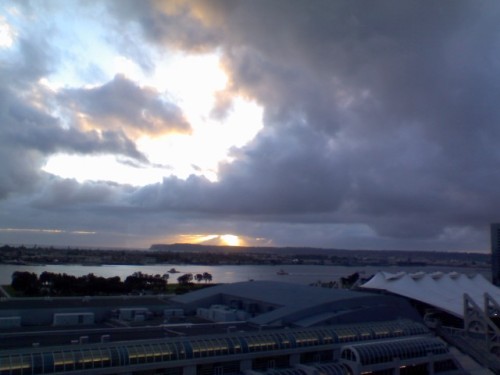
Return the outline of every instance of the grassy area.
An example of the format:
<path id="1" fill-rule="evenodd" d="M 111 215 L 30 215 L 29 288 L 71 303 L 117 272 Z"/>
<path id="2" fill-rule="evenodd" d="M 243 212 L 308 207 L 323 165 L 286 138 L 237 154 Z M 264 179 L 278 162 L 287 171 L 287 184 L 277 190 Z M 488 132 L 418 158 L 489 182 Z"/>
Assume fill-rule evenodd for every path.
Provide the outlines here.
<path id="1" fill-rule="evenodd" d="M 186 285 L 176 284 L 168 284 L 167 287 L 167 293 L 172 294 L 182 294 L 188 292 L 195 291 L 216 285 L 218 284 L 206 283 L 193 283 L 191 284 Z"/>

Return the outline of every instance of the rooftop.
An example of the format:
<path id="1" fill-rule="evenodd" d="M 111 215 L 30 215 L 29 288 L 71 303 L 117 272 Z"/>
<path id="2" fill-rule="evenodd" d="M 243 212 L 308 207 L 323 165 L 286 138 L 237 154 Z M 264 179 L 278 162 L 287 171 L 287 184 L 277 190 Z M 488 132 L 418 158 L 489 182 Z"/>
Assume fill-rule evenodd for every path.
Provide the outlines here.
<path id="1" fill-rule="evenodd" d="M 411 273 L 401 272 L 397 273 L 377 272 L 371 279 L 361 286 L 367 290 L 372 289 L 382 290 L 422 302 L 438 308 L 459 318 L 463 318 L 464 314 L 464 294 L 468 294 L 478 306 L 484 306 L 484 294 L 487 293 L 496 301 L 500 301 L 500 289 L 487 280 L 480 274 L 469 276 L 457 272 L 445 273 L 440 272 L 428 273 L 423 272 Z"/>

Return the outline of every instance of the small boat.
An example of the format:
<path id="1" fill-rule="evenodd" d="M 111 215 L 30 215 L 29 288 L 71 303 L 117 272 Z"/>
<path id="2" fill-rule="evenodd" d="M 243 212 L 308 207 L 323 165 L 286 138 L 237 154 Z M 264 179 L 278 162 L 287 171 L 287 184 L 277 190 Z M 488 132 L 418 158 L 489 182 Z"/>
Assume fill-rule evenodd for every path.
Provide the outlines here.
<path id="1" fill-rule="evenodd" d="M 167 272 L 172 274 L 175 273 L 180 273 L 180 271 L 178 271 L 174 268 L 172 268 Z"/>
<path id="2" fill-rule="evenodd" d="M 277 273 L 277 275 L 287 275 L 290 274 L 282 269 L 280 269 Z"/>

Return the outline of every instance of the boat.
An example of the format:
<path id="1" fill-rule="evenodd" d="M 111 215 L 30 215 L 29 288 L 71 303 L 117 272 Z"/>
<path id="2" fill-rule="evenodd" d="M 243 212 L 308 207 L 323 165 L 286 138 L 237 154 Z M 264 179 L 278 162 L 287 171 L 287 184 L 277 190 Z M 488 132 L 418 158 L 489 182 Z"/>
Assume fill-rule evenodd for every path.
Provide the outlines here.
<path id="1" fill-rule="evenodd" d="M 167 272 L 172 274 L 175 273 L 180 273 L 180 271 L 178 271 L 174 268 L 172 268 Z"/>
<path id="2" fill-rule="evenodd" d="M 282 269 L 280 269 L 277 273 L 277 275 L 287 275 L 290 274 Z"/>

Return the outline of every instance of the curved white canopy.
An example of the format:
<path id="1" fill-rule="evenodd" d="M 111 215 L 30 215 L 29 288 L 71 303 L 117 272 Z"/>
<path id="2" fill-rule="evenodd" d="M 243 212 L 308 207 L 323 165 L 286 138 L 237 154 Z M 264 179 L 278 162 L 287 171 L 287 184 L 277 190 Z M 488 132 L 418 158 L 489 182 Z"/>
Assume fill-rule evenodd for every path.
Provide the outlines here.
<path id="1" fill-rule="evenodd" d="M 428 273 L 421 272 L 413 273 L 400 272 L 398 273 L 378 272 L 368 281 L 359 287 L 363 288 L 383 290 L 409 298 L 431 305 L 458 317 L 463 318 L 463 294 L 468 294 L 477 305 L 482 309 L 484 308 L 484 294 L 487 293 L 496 301 L 500 304 L 500 289 L 492 284 L 481 275 L 477 274 L 471 277 L 457 272 L 445 273 L 440 272 Z"/>

